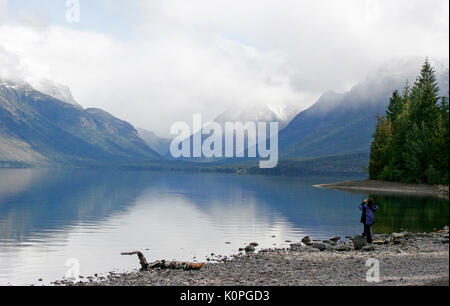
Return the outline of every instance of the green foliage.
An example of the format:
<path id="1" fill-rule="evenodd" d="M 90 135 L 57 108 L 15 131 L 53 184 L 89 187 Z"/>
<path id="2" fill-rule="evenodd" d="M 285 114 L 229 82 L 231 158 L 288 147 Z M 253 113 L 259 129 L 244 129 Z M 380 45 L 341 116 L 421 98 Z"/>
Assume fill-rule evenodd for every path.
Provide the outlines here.
<path id="1" fill-rule="evenodd" d="M 402 97 L 399 93 L 397 89 L 396 91 L 394 91 L 393 95 L 390 99 L 390 102 L 386 113 L 387 119 L 390 122 L 394 123 L 402 111 L 403 107 L 403 103 L 404 101 Z"/>
<path id="2" fill-rule="evenodd" d="M 392 140 L 391 125 L 390 121 L 384 117 L 378 117 L 377 122 L 376 130 L 374 134 L 374 139 L 371 145 L 371 157 L 369 167 L 369 176 L 373 179 L 381 178 L 390 159 L 390 147 Z"/>
<path id="3" fill-rule="evenodd" d="M 392 95 L 385 116 L 379 117 L 371 148 L 371 157 L 369 167 L 370 178 L 384 180 L 434 184 L 448 184 L 449 176 L 448 172 L 449 138 L 449 106 L 448 99 L 438 96 L 439 89 L 436 79 L 434 70 L 427 59 L 422 67 L 421 73 L 411 89 L 407 83 L 401 96 L 397 90 Z"/>

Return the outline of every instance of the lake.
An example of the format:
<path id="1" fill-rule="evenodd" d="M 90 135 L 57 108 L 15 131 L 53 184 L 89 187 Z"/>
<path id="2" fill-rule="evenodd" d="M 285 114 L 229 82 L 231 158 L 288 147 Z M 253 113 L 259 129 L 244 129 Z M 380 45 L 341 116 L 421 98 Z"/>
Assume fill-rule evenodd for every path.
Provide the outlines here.
<path id="1" fill-rule="evenodd" d="M 369 195 L 313 188 L 315 184 L 362 178 L 348 177 L 288 177 L 122 171 L 56 170 L 41 169 L 11 170 L 0 170 L 0 285 L 46 284 L 64 277 L 68 269 L 66 261 L 72 258 L 79 260 L 81 275 L 85 276 L 112 271 L 121 272 L 139 268 L 137 257 L 120 256 L 123 251 L 143 251 L 148 260 L 167 259 L 203 261 L 212 253 L 226 255 L 233 254 L 250 242 L 258 242 L 261 248 L 290 246 L 286 239 L 297 243 L 306 235 L 316 239 L 325 239 L 336 235 L 343 236 L 361 233 L 359 203 Z M 381 208 L 377 216 L 376 232 L 391 232 L 406 229 L 418 232 L 430 231 L 448 224 L 448 201 L 429 198 L 379 196 L 374 198 Z"/>

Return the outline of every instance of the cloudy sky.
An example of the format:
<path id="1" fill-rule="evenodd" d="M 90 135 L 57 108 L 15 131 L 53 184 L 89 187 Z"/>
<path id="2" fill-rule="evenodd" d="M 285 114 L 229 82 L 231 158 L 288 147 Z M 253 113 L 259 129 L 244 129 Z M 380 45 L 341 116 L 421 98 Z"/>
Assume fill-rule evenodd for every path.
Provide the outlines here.
<path id="1" fill-rule="evenodd" d="M 177 120 L 191 121 L 193 112 L 201 112 L 206 121 L 212 119 L 230 107 L 242 105 L 265 104 L 276 105 L 295 104 L 302 108 L 309 106 L 326 90 L 344 91 L 365 78 L 368 73 L 393 59 L 413 56 L 430 57 L 448 62 L 449 44 L 449 0 L 246 0 L 241 1 L 201 0 L 80 0 L 80 20 L 76 23 L 67 22 L 65 0 L 0 0 L 0 77 L 47 78 L 70 86 L 77 101 L 85 107 L 99 107 L 137 126 L 155 131 L 161 135 L 168 135 L 170 125 Z"/>

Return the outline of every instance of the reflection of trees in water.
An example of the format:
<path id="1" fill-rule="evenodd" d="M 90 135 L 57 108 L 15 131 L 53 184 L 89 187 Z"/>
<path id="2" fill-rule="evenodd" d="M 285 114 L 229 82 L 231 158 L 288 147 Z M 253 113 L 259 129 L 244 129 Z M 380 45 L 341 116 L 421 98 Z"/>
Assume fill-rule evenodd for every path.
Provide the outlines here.
<path id="1" fill-rule="evenodd" d="M 358 206 L 364 195 L 312 188 L 318 181 L 306 177 L 300 178 L 167 173 L 131 171 L 44 170 L 28 170 L 20 172 L 14 172 L 7 175 L 3 171 L 2 179 L 13 180 L 7 184 L 2 183 L 0 202 L 0 239 L 19 241 L 30 239 L 42 232 L 60 230 L 81 223 L 93 223 L 127 211 L 135 206 L 137 199 L 151 200 L 158 199 L 155 205 L 165 205 L 171 196 L 180 195 L 191 203 L 214 223 L 227 225 L 238 222 L 244 225 L 261 223 L 270 224 L 280 223 L 311 232 L 337 232 L 347 233 L 359 230 L 359 213 Z M 375 196 L 376 201 L 382 209 L 377 213 L 376 232 L 392 232 L 403 228 L 413 231 L 428 231 L 448 224 L 448 202 L 443 200 L 424 198 L 385 197 Z"/>
<path id="2" fill-rule="evenodd" d="M 372 196 L 380 208 L 376 216 L 376 223 L 374 227 L 374 232 L 381 233 L 391 233 L 402 229 L 414 232 L 428 232 L 433 230 L 433 228 L 441 228 L 449 223 L 449 204 L 448 200 L 425 197 L 410 197 L 388 196 Z"/>

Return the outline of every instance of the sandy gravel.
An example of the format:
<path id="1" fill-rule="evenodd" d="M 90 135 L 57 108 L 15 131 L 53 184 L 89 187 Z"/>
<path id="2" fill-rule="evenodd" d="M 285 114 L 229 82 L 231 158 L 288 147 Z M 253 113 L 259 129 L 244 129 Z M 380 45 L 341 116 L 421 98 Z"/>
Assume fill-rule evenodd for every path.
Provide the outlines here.
<path id="1" fill-rule="evenodd" d="M 375 235 L 376 245 L 366 246 L 360 250 L 355 250 L 353 242 L 349 240 L 327 241 L 323 242 L 311 241 L 308 246 L 302 243 L 292 244 L 290 249 L 276 250 L 261 250 L 257 253 L 238 254 L 229 258 L 215 258 L 217 262 L 207 264 L 199 271 L 163 270 L 159 269 L 144 272 L 136 271 L 125 274 L 117 274 L 111 273 L 108 277 L 101 279 L 95 277 L 87 278 L 87 282 L 77 285 L 90 286 L 198 286 L 203 285 L 226 286 L 244 285 L 249 286 L 261 285 L 290 286 L 306 286 L 317 285 L 321 286 L 368 285 L 408 286 L 413 285 L 448 285 L 449 275 L 449 242 L 448 229 L 442 232 L 427 234 L 415 234 L 405 233 L 389 235 Z M 365 266 L 368 259 L 378 259 L 380 266 L 380 283 L 370 283 L 366 281 L 366 275 L 369 268 Z M 64 282 L 57 282 L 57 285 L 68 285 Z"/>
<path id="2" fill-rule="evenodd" d="M 371 180 L 365 180 L 361 181 L 348 181 L 331 184 L 327 184 L 315 185 L 316 188 L 326 188 L 347 191 L 363 192 L 375 194 L 400 194 L 404 195 L 427 196 L 448 198 L 449 192 L 448 186 L 438 186 L 419 184 L 410 184 L 394 182 L 390 182 Z"/>

